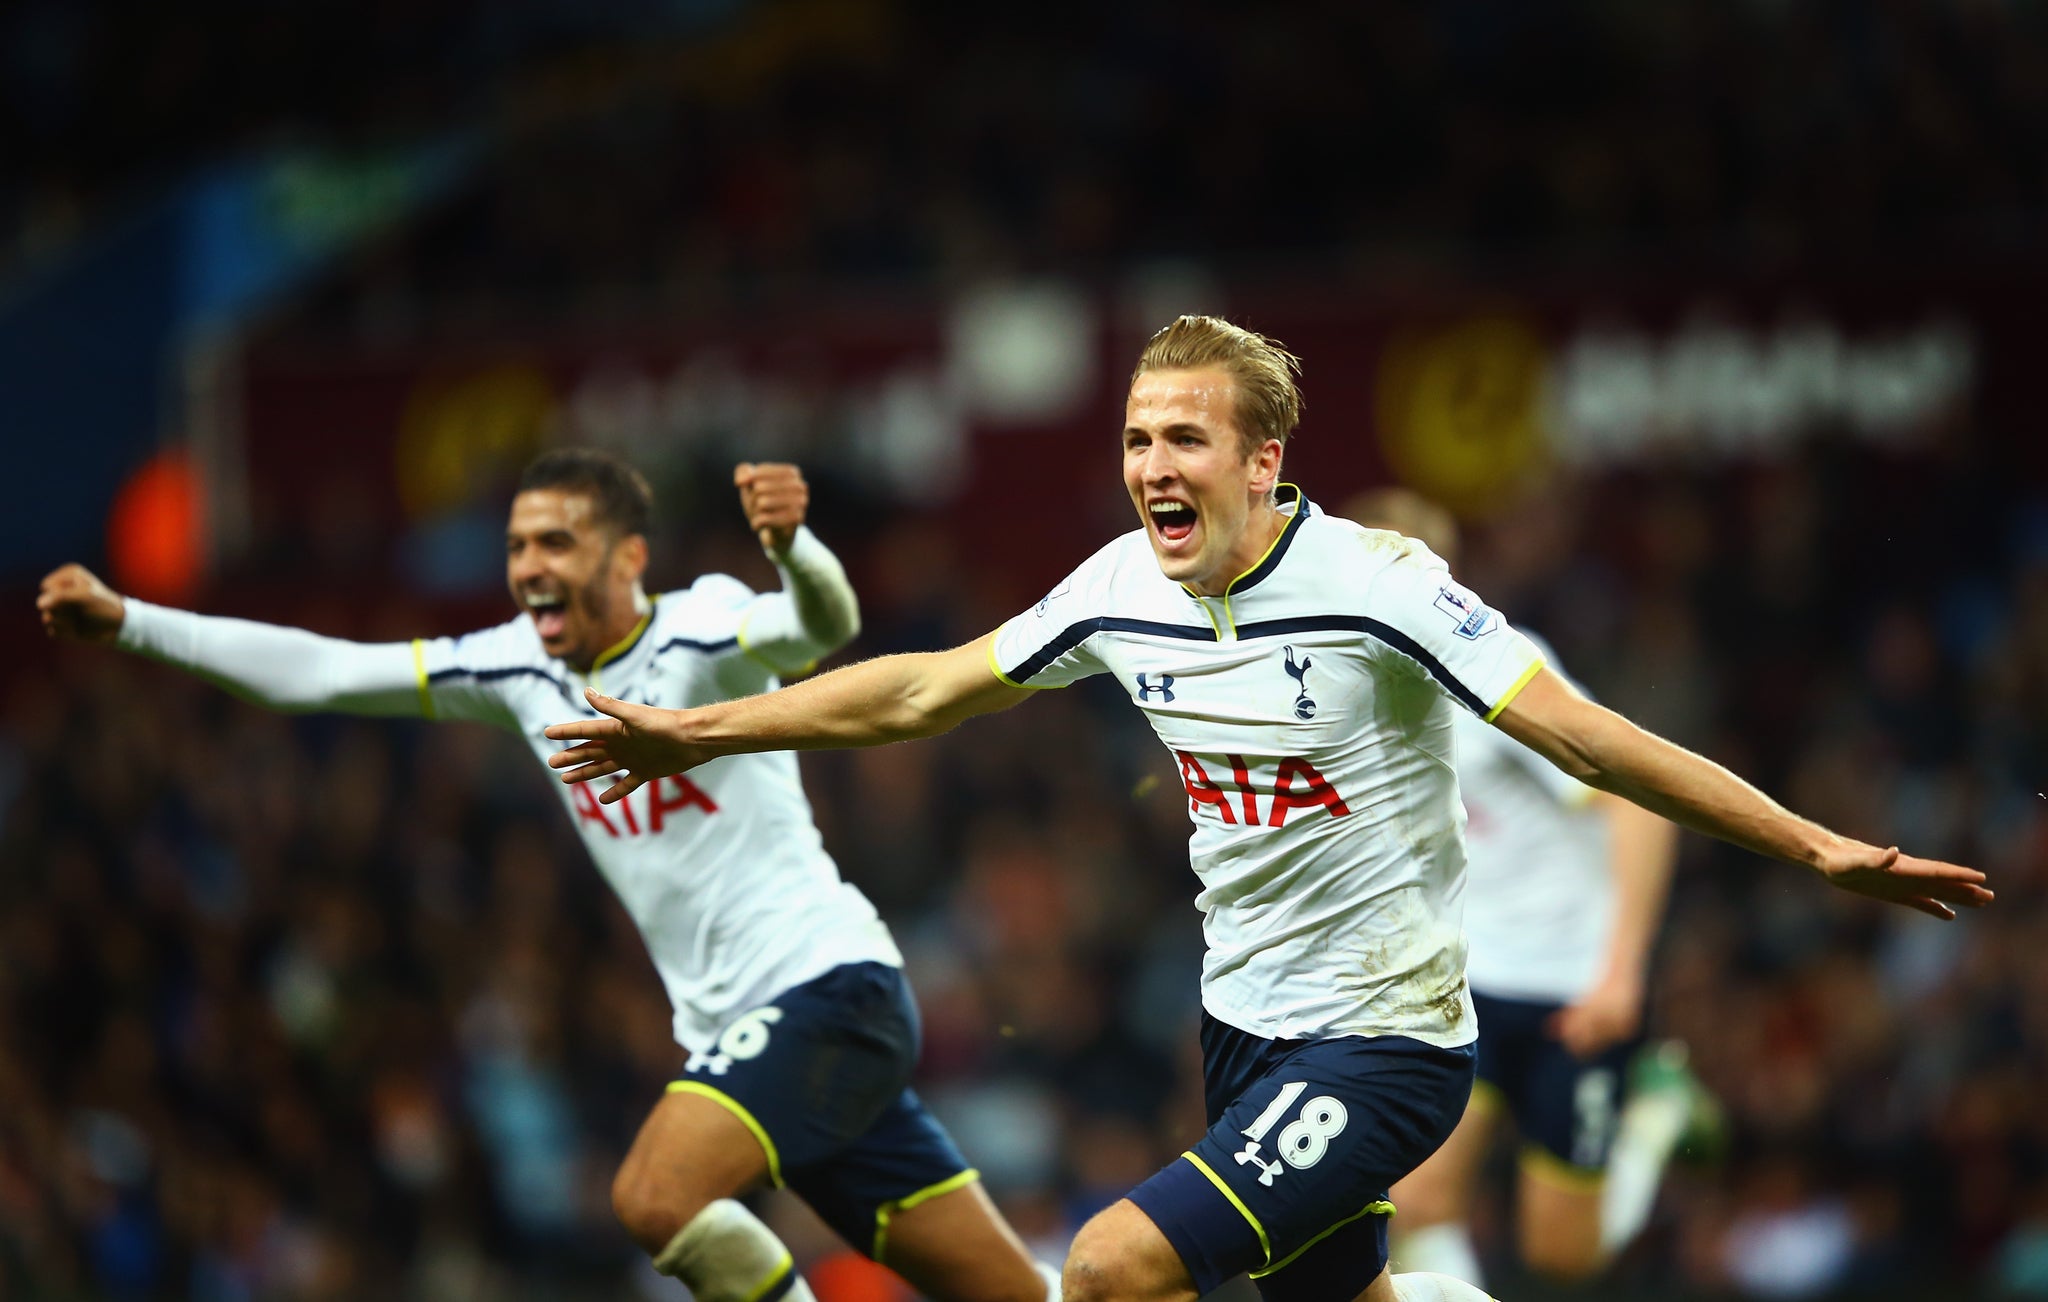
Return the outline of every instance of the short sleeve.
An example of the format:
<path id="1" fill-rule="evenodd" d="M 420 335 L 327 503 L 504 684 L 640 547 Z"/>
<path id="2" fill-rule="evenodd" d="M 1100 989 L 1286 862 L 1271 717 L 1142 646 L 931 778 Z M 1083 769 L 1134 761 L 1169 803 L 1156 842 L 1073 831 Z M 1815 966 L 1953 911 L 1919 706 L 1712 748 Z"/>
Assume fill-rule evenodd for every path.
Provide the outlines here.
<path id="1" fill-rule="evenodd" d="M 412 648 L 423 716 L 430 719 L 475 721 L 518 730 L 518 717 L 504 695 L 505 685 L 532 675 L 558 682 L 554 673 L 538 664 L 517 645 L 518 622 L 461 636 L 414 640 Z"/>
<path id="2" fill-rule="evenodd" d="M 1036 689 L 1062 687 L 1106 670 L 1091 649 L 1090 637 L 1103 628 L 1106 611 L 1104 571 L 1107 548 L 1064 579 L 1032 607 L 1002 624 L 990 642 L 989 661 L 995 676 L 1011 686 Z"/>
<path id="3" fill-rule="evenodd" d="M 1373 577 L 1367 590 L 1365 614 L 1369 633 L 1419 666 L 1447 694 L 1490 723 L 1546 664 L 1542 651 L 1471 590 L 1455 581 L 1441 560 L 1419 546 L 1388 565 Z"/>
<path id="4" fill-rule="evenodd" d="M 1491 729 L 1507 747 L 1506 753 L 1530 772 L 1538 783 L 1561 805 L 1574 808 L 1582 807 L 1593 799 L 1598 791 L 1566 773 L 1536 751 Z M 1564 670 L 1553 648 L 1539 635 L 1523 629 L 1523 634 L 1535 647 L 1549 669 L 1576 690 L 1590 698 L 1591 694 Z"/>
<path id="5" fill-rule="evenodd" d="M 737 577 L 720 572 L 700 575 L 674 605 L 664 629 L 664 642 L 678 642 L 710 659 L 720 700 L 758 694 L 778 686 L 781 667 L 761 655 L 747 637 L 747 623 L 758 605 L 778 594 L 759 594 Z"/>

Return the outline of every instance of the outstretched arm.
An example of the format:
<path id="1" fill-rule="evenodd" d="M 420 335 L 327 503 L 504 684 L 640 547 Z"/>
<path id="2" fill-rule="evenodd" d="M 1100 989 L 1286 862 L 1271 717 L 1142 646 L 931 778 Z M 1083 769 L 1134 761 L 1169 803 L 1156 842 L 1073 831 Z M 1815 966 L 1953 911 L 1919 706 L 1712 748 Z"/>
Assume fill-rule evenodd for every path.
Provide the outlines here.
<path id="1" fill-rule="evenodd" d="M 329 710 L 368 715 L 421 716 L 423 708 L 417 663 L 410 643 L 364 644 L 320 636 L 303 630 L 160 607 L 115 593 L 82 565 L 61 566 L 43 579 L 36 606 L 50 636 L 109 643 L 187 670 L 257 704 L 285 711 Z"/>
<path id="2" fill-rule="evenodd" d="M 1495 720 L 1504 731 L 1590 786 L 1613 793 L 1680 824 L 1772 858 L 1813 868 L 1844 889 L 1904 904 L 1937 917 L 1953 918 L 1952 904 L 1978 908 L 1992 899 L 1981 872 L 1957 865 L 1912 857 L 1843 837 L 1789 811 L 1723 767 L 1653 735 L 1578 694 L 1555 673 L 1541 670 Z"/>
<path id="3" fill-rule="evenodd" d="M 744 463 L 735 468 L 735 482 L 749 526 L 756 532 L 782 580 L 782 591 L 761 596 L 751 605 L 740 630 L 740 642 L 748 653 L 784 674 L 807 672 L 816 661 L 849 643 L 860 630 L 859 602 L 837 557 L 804 525 L 809 499 L 808 488 L 797 466 L 780 463 Z"/>
<path id="4" fill-rule="evenodd" d="M 945 652 L 892 655 L 848 666 L 781 690 L 689 710 L 655 709 L 588 692 L 590 703 L 607 717 L 550 726 L 545 735 L 557 741 L 581 741 L 548 760 L 570 784 L 620 774 L 599 798 L 608 804 L 622 798 L 648 781 L 681 772 L 723 755 L 767 751 L 860 747 L 935 735 L 973 716 L 1008 708 L 1032 693 L 1000 681 L 990 667 L 987 637 Z"/>

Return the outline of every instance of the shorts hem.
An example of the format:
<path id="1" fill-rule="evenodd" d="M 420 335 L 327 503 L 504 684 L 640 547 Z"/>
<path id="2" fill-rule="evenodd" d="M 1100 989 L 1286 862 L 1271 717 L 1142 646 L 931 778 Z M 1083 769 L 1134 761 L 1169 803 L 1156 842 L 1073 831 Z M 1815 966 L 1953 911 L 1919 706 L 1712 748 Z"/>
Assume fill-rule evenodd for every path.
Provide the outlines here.
<path id="1" fill-rule="evenodd" d="M 784 1186 L 779 1154 L 773 1139 L 752 1112 L 730 1095 L 702 1082 L 693 1080 L 677 1080 L 669 1083 L 664 1093 L 686 1093 L 704 1097 L 727 1109 L 749 1130 L 760 1145 L 766 1158 L 771 1185 L 779 1188 Z"/>
<path id="2" fill-rule="evenodd" d="M 917 1190 L 901 1198 L 888 1201 L 877 1206 L 875 1215 L 876 1223 L 870 1258 L 878 1263 L 883 1263 L 890 1220 L 898 1213 L 906 1212 L 931 1199 L 956 1191 L 973 1183 L 981 1177 L 978 1169 L 970 1167 L 946 1179 Z"/>

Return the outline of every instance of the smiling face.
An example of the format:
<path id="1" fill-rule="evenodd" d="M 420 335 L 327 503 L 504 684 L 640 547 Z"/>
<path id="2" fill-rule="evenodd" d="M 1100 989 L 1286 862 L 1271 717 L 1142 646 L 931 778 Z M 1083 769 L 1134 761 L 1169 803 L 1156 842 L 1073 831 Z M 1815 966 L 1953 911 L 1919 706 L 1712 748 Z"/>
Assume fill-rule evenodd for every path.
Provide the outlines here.
<path id="1" fill-rule="evenodd" d="M 646 542 L 638 533 L 620 537 L 614 528 L 596 518 L 589 493 L 549 487 L 520 492 L 513 501 L 506 532 L 507 580 L 514 600 L 529 613 L 546 652 L 585 672 L 599 655 L 629 635 L 639 618 L 634 595 L 646 562 Z"/>
<path id="2" fill-rule="evenodd" d="M 1255 565 L 1286 523 L 1270 499 L 1278 478 L 1283 445 L 1273 438 L 1248 448 L 1239 424 L 1236 382 L 1221 368 L 1146 371 L 1135 378 L 1128 397 L 1123 444 L 1123 476 L 1164 574 L 1204 595 L 1222 596 L 1231 581 Z"/>

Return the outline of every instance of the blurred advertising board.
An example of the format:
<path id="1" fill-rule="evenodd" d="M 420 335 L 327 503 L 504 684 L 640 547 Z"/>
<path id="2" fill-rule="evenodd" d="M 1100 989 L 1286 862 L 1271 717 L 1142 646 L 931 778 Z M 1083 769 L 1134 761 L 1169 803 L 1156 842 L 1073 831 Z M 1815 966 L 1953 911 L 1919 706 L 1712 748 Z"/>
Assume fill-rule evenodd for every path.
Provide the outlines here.
<path id="1" fill-rule="evenodd" d="M 1123 388 L 1145 336 L 1179 310 L 1216 310 L 1279 338 L 1305 359 L 1306 414 L 1289 472 L 1326 502 L 1367 484 L 1398 478 L 1480 516 L 1562 468 L 1592 470 L 1648 459 L 1774 458 L 1814 438 L 1851 439 L 1903 450 L 1958 438 L 2022 439 L 2032 407 L 2030 289 L 2048 277 L 1956 277 L 1930 282 L 1592 288 L 1580 283 L 1503 291 L 1441 286 L 1359 294 L 1314 287 L 1227 288 L 1185 270 L 1110 290 L 1053 282 L 988 286 L 945 304 L 821 303 L 800 312 L 597 335 L 568 329 L 431 348 L 257 347 L 242 361 L 239 415 L 251 505 L 273 521 L 315 520 L 338 491 L 362 522 L 404 529 L 470 509 L 495 517 L 519 465 L 540 447 L 569 441 L 617 448 L 670 487 L 740 459 L 789 459 L 872 500 L 955 523 L 965 544 L 995 519 L 1018 544 L 988 550 L 1027 587 L 1068 566 L 1128 520 L 1116 469 Z M 1045 529 L 1072 535 L 1071 545 L 1043 546 Z"/>

